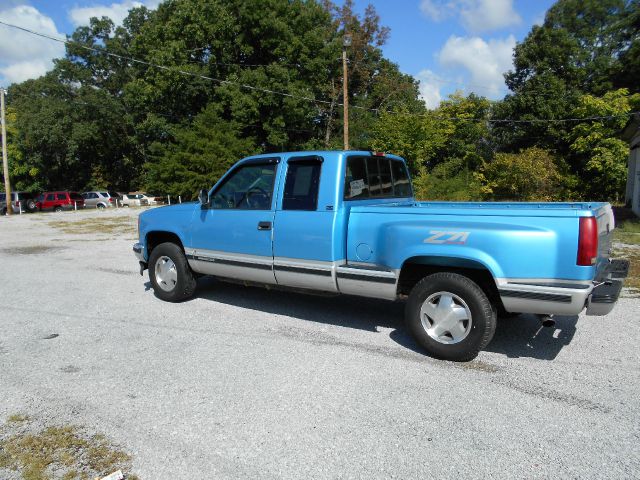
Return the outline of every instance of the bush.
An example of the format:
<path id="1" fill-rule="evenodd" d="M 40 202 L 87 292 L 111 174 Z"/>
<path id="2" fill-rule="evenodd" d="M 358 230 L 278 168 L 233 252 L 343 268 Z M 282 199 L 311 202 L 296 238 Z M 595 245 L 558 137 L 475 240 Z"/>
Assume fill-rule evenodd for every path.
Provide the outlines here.
<path id="1" fill-rule="evenodd" d="M 493 161 L 485 163 L 474 176 L 480 187 L 481 193 L 485 199 L 503 201 L 511 200 L 526 201 L 554 201 L 561 200 L 565 195 L 567 185 L 550 152 L 536 147 L 532 147 L 515 154 L 505 153 L 497 153 Z"/>

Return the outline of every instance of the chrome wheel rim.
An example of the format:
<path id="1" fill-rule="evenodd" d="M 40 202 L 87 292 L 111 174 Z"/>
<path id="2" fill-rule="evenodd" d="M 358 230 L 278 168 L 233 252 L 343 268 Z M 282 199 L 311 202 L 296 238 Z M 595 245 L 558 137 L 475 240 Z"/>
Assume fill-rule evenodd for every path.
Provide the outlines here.
<path id="1" fill-rule="evenodd" d="M 471 330 L 472 324 L 472 318 L 470 310 L 466 303 L 458 296 L 450 292 L 441 291 L 430 295 L 423 303 L 420 311 L 421 323 L 425 331 L 431 338 L 440 343 L 445 344 L 453 344 L 458 343 L 465 339 Z"/>
<path id="2" fill-rule="evenodd" d="M 155 263 L 155 274 L 156 284 L 163 290 L 169 292 L 173 290 L 177 283 L 177 271 L 175 263 L 168 256 L 160 256 Z"/>

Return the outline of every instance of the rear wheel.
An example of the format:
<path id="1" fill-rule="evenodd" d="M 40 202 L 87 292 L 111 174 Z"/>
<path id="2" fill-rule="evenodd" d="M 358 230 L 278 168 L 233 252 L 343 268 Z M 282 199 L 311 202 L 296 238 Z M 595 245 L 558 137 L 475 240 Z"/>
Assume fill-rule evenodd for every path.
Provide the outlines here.
<path id="1" fill-rule="evenodd" d="M 57 207 L 54 207 L 53 211 L 56 212 L 62 212 L 63 210 L 64 209 L 60 206 L 55 206 Z"/>
<path id="2" fill-rule="evenodd" d="M 492 340 L 496 325 L 496 315 L 486 295 L 478 285 L 467 277 L 455 273 L 443 272 L 430 275 L 421 280 L 411 291 L 406 308 L 406 318 L 409 329 L 418 342 L 433 356 L 442 359 L 456 361 L 470 361 Z"/>
<path id="3" fill-rule="evenodd" d="M 178 302 L 186 299 L 192 296 L 196 287 L 196 281 L 194 275 L 189 266 L 186 258 L 181 248 L 176 244 L 167 242 L 159 245 L 153 249 L 149 259 L 149 276 L 156 296 L 163 300 L 171 302 Z"/>
<path id="4" fill-rule="evenodd" d="M 100 209 L 104 209 L 106 207 L 105 204 L 99 203 L 98 205 L 97 203 L 97 208 Z"/>

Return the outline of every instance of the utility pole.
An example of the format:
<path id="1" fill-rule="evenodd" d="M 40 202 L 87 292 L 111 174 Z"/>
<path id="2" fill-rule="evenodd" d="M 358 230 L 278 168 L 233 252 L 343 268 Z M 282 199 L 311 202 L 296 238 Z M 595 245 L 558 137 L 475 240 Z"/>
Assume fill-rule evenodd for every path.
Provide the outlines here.
<path id="1" fill-rule="evenodd" d="M 6 200 L 7 215 L 11 215 L 13 213 L 12 208 L 12 201 L 9 174 L 7 153 L 6 130 L 5 103 L 5 97 L 6 91 L 0 87 L 0 118 L 1 124 L 2 146 L 3 169 Z"/>
<path id="2" fill-rule="evenodd" d="M 352 40 L 351 34 L 345 33 L 343 37 L 343 48 L 342 52 L 343 72 L 343 104 L 344 108 L 343 113 L 343 121 L 344 143 L 344 150 L 349 150 L 349 127 L 348 104 L 348 79 L 347 56 L 347 47 L 351 46 Z"/>

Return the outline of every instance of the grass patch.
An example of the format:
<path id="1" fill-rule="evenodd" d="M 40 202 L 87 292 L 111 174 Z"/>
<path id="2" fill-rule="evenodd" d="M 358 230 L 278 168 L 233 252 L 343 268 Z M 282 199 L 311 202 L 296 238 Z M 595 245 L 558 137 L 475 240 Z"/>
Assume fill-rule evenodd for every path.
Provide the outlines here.
<path id="1" fill-rule="evenodd" d="M 616 258 L 624 258 L 630 261 L 629 275 L 624 281 L 624 286 L 632 290 L 633 294 L 640 294 L 640 249 L 620 248 L 613 253 Z"/>
<path id="2" fill-rule="evenodd" d="M 618 244 L 613 252 L 613 256 L 617 258 L 624 258 L 630 261 L 629 275 L 624 282 L 624 286 L 630 289 L 632 295 L 640 294 L 640 248 L 632 248 L 635 246 L 640 247 L 640 219 L 630 209 L 616 208 L 614 212 L 616 219 L 616 227 L 613 233 L 613 242 Z"/>
<path id="3" fill-rule="evenodd" d="M 25 415 L 21 414 L 13 414 L 8 417 L 7 422 L 10 423 L 21 423 L 29 420 L 29 417 Z"/>
<path id="4" fill-rule="evenodd" d="M 640 245 L 640 220 L 630 209 L 614 208 L 614 213 L 616 220 L 616 227 L 613 233 L 613 241 L 616 242 L 632 245 Z"/>
<path id="5" fill-rule="evenodd" d="M 26 424 L 28 417 L 21 415 L 12 415 L 0 432 L 0 472 L 4 469 L 18 472 L 24 480 L 50 480 L 54 479 L 75 480 L 91 480 L 105 476 L 121 468 L 127 480 L 138 480 L 135 475 L 125 474 L 131 470 L 131 457 L 111 444 L 105 436 L 99 434 L 89 435 L 79 427 L 71 426 L 52 426 L 33 432 L 30 425 Z M 19 422 L 11 421 L 11 417 L 24 419 Z"/>
<path id="6" fill-rule="evenodd" d="M 91 218 L 73 221 L 63 221 L 61 220 L 48 222 L 49 226 L 60 230 L 64 233 L 71 234 L 94 234 L 98 233 L 109 234 L 133 234 L 137 233 L 137 221 L 135 218 L 123 217 L 106 217 L 102 218 Z"/>
<path id="7" fill-rule="evenodd" d="M 61 247 L 56 247 L 41 245 L 37 245 L 35 246 L 11 247 L 2 249 L 1 252 L 16 255 L 29 255 L 40 254 L 61 249 Z"/>

